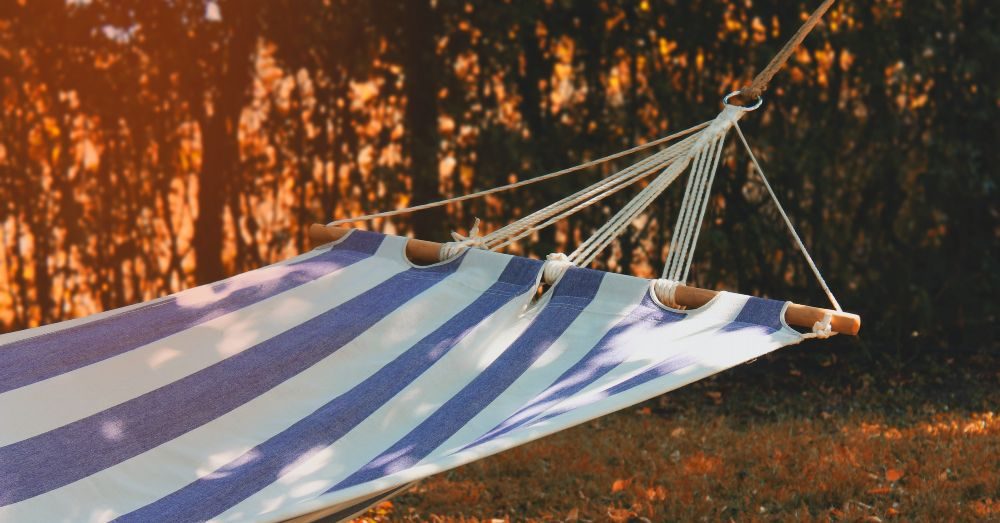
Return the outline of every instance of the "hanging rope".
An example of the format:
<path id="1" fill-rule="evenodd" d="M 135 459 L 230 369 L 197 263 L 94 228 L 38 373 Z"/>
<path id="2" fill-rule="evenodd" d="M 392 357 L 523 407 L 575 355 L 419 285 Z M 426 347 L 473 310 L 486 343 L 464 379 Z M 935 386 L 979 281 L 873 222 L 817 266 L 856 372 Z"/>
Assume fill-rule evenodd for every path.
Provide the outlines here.
<path id="1" fill-rule="evenodd" d="M 771 80 L 784 66 L 808 34 L 812 31 L 832 5 L 835 0 L 825 0 L 808 18 L 798 30 L 772 59 L 765 68 L 756 75 L 750 84 L 740 90 L 744 99 L 749 100 L 759 99 L 768 87 Z"/>
<path id="2" fill-rule="evenodd" d="M 768 193 L 771 197 L 786 225 L 790 233 L 806 260 L 813 273 L 836 311 L 842 312 L 842 309 L 800 237 L 791 221 L 773 190 L 762 169 L 739 126 L 736 122 L 734 126 L 742 144 L 748 154 Z"/>
<path id="3" fill-rule="evenodd" d="M 710 123 L 706 122 L 677 133 L 610 155 L 575 166 L 521 181 L 456 197 L 399 209 L 332 221 L 327 225 L 334 226 L 385 218 L 443 206 L 518 188 L 589 168 L 647 149 L 696 132 L 705 128 Z M 816 25 L 835 0 L 825 0 L 814 12 L 763 70 L 755 76 L 750 85 L 738 92 L 745 98 L 759 100 L 761 95 L 767 88 L 772 78 L 786 63 L 795 50 Z"/>
<path id="4" fill-rule="evenodd" d="M 708 121 L 684 130 L 629 149 L 571 167 L 536 177 L 505 185 L 447 199 L 409 207 L 366 215 L 335 220 L 326 225 L 331 226 L 336 226 L 350 223 L 367 221 L 425 210 L 501 192 L 525 186 L 561 176 L 606 163 L 613 160 L 639 152 L 693 133 L 708 125 Z"/>
<path id="5" fill-rule="evenodd" d="M 686 153 L 695 142 L 699 134 L 688 137 L 590 186 L 511 223 L 489 234 L 472 239 L 453 234 L 457 241 L 448 243 L 448 247 L 441 252 L 451 255 L 469 247 L 476 247 L 497 250 L 569 216 L 611 195 L 660 170 L 678 157 Z"/>
<path id="6" fill-rule="evenodd" d="M 516 221 L 486 236 L 486 243 L 489 248 L 495 250 L 520 238 L 547 226 L 603 199 L 661 169 L 689 149 L 697 135 L 679 142 L 580 191 Z M 544 219 L 545 223 L 540 225 Z"/>
<path id="7" fill-rule="evenodd" d="M 656 172 L 661 172 L 655 178 L 572 253 L 568 255 L 552 254 L 546 265 L 560 273 L 571 265 L 584 266 L 590 264 L 601 251 L 606 248 L 671 184 L 690 166 L 691 171 L 665 264 L 662 281 L 673 289 L 687 279 L 727 132 L 734 127 L 755 168 L 805 259 L 836 310 L 842 310 L 772 189 L 737 122 L 740 116 L 759 107 L 769 83 L 831 6 L 835 0 L 824 0 L 768 64 L 754 78 L 750 85 L 723 98 L 725 109 L 713 120 L 633 148 L 572 167 L 514 183 L 457 197 L 405 208 L 334 221 L 329 226 L 389 217 L 437 207 L 514 189 L 599 165 L 683 137 L 687 138 L 592 185 L 484 236 L 478 235 L 478 219 L 468 236 L 454 235 L 456 241 L 442 247 L 442 256 L 451 255 L 470 247 L 499 249 L 579 211 Z M 819 337 L 830 336 L 830 321 L 828 317 L 814 325 L 813 334 Z M 749 107 L 728 104 L 734 96 L 756 103 Z"/>
<path id="8" fill-rule="evenodd" d="M 682 202 L 682 206 L 672 239 L 667 261 L 664 268 L 663 278 L 686 282 L 695 248 L 711 192 L 710 189 L 716 173 L 722 150 L 725 137 L 725 133 L 712 142 L 701 158 L 701 163 L 691 173 L 687 189 Z"/>

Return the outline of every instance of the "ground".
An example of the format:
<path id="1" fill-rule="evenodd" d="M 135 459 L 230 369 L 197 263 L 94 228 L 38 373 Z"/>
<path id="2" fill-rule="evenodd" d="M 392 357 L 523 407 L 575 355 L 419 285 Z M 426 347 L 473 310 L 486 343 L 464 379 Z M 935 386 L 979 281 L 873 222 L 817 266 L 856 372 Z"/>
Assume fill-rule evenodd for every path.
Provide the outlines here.
<path id="1" fill-rule="evenodd" d="M 370 511 L 363 519 L 378 521 L 486 522 L 499 521 L 755 521 L 788 520 L 853 521 L 916 520 L 943 521 L 1000 520 L 1000 356 L 986 352 L 928 351 L 905 362 L 845 342 L 828 348 L 812 343 L 783 351 L 626 410 L 429 479 L 407 493 Z"/>

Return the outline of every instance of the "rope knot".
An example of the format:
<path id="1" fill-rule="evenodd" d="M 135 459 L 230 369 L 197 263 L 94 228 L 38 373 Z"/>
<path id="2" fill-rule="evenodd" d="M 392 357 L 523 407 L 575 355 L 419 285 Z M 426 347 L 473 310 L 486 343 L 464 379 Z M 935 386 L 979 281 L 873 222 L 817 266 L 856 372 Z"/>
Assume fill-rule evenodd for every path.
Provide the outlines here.
<path id="1" fill-rule="evenodd" d="M 664 304 L 673 308 L 679 308 L 682 306 L 676 302 L 676 291 L 678 287 L 685 284 L 675 280 L 661 278 L 653 280 L 653 291 L 657 298 Z"/>
<path id="2" fill-rule="evenodd" d="M 439 255 L 441 259 L 447 259 L 452 257 L 471 247 L 481 249 L 485 248 L 485 241 L 479 232 L 480 219 L 475 217 L 473 226 L 469 230 L 468 236 L 464 236 L 452 230 L 451 235 L 455 241 L 442 244 Z"/>
<path id="3" fill-rule="evenodd" d="M 823 339 L 829 338 L 835 334 L 832 329 L 832 320 L 833 316 L 832 313 L 826 313 L 822 320 L 815 322 L 812 328 L 812 337 Z"/>
<path id="4" fill-rule="evenodd" d="M 475 218 L 473 226 L 469 230 L 468 236 L 464 236 L 457 232 L 453 231 L 451 233 L 452 238 L 458 242 L 471 247 L 482 248 L 484 241 L 479 230 L 479 226 L 481 222 L 479 218 Z"/>
<path id="5" fill-rule="evenodd" d="M 569 259 L 567 255 L 563 253 L 552 253 L 546 256 L 546 261 L 543 266 L 543 280 L 547 283 L 551 284 L 558 280 L 569 268 L 575 266 Z"/>

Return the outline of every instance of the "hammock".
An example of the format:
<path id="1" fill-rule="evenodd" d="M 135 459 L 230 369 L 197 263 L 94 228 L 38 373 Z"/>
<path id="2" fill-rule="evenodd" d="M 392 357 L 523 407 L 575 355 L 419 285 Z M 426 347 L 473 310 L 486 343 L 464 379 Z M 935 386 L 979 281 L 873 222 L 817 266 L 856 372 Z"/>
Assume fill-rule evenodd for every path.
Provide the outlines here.
<path id="1" fill-rule="evenodd" d="M 372 220 L 534 183 L 672 141 L 669 146 L 579 192 L 486 235 L 473 231 L 445 245 L 337 226 L 347 221 L 312 228 L 313 238 L 330 242 L 296 258 L 160 299 L 67 322 L 0 336 L 0 521 L 269 521 L 346 518 L 424 478 L 627 407 L 807 338 L 858 332 L 859 318 L 842 311 L 793 228 L 792 234 L 834 306 L 833 310 L 684 286 L 724 141 L 731 128 L 751 152 L 736 121 L 751 108 L 728 105 L 716 119 L 646 145 L 570 169 L 448 201 L 347 220 Z M 684 171 L 690 173 L 662 278 L 650 280 L 584 268 Z M 644 189 L 573 253 L 536 261 L 495 251 L 644 179 Z M 762 169 L 749 153 L 770 194 Z M 801 334 L 788 323 L 812 330 Z"/>
<path id="2" fill-rule="evenodd" d="M 121 520 L 278 520 L 329 505 L 355 504 L 371 496 L 639 402 L 802 339 L 781 320 L 786 303 L 722 292 L 702 308 L 681 311 L 661 304 L 647 279 L 570 267 L 537 302 L 533 300 L 544 262 L 471 248 L 436 266 L 413 266 L 404 255 L 405 238 L 355 230 L 338 242 L 285 262 L 140 306 L 4 337 L 0 437 L 0 518 L 6 521 Z"/>

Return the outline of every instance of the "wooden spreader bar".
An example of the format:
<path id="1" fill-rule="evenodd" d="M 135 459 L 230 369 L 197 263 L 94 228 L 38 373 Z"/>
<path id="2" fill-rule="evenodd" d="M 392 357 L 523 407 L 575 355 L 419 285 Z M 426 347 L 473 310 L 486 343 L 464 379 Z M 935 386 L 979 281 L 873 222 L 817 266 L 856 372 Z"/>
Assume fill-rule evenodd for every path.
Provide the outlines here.
<path id="1" fill-rule="evenodd" d="M 852 313 L 834 311 L 827 309 L 791 303 L 785 311 L 785 320 L 789 325 L 811 329 L 816 322 L 822 321 L 826 314 L 832 314 L 831 328 L 834 332 L 851 335 L 857 335 L 861 322 L 860 316 Z M 406 254 L 411 261 L 420 264 L 431 264 L 439 262 L 442 244 L 418 239 L 410 239 L 406 246 Z M 719 292 L 711 290 L 681 285 L 676 288 L 674 299 L 678 305 L 690 308 L 697 308 L 709 302 Z M 352 229 L 314 224 L 310 227 L 309 237 L 318 244 L 339 240 Z M 662 301 L 666 301 L 666 297 L 658 296 Z"/>

